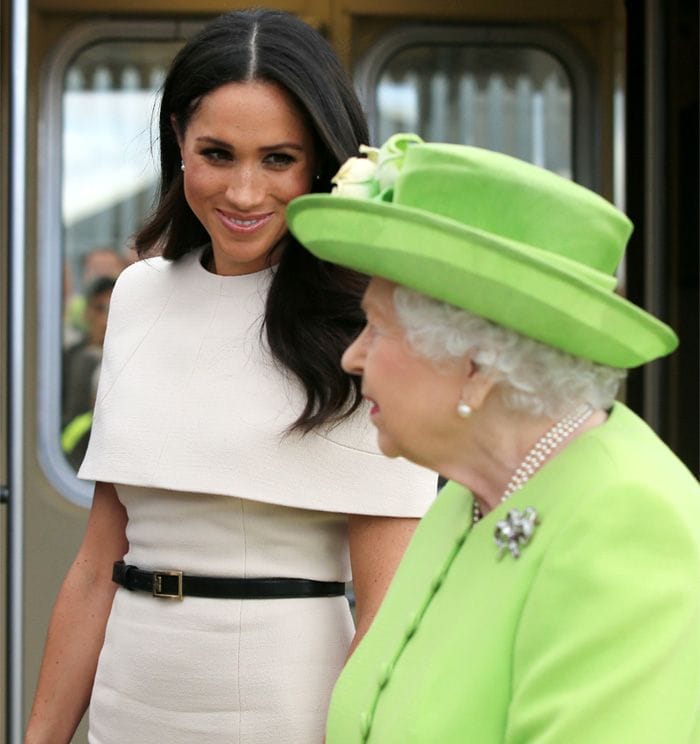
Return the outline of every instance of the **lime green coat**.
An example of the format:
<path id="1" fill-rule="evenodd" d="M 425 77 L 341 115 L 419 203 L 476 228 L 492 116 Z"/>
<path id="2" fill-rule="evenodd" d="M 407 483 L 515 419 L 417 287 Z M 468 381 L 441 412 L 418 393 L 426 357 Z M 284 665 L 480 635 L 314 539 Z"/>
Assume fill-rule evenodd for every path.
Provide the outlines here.
<path id="1" fill-rule="evenodd" d="M 545 466 L 525 487 L 470 530 L 472 497 L 466 489 L 449 482 L 420 525 L 370 631 L 350 659 L 335 688 L 329 713 L 327 744 L 506 744 L 682 744 L 700 742 L 700 490 L 695 479 L 644 423 L 622 405 L 616 404 L 606 424 L 584 434 Z M 535 506 L 541 521 L 518 560 L 508 553 L 499 560 L 493 537 L 495 524 L 511 509 Z"/>

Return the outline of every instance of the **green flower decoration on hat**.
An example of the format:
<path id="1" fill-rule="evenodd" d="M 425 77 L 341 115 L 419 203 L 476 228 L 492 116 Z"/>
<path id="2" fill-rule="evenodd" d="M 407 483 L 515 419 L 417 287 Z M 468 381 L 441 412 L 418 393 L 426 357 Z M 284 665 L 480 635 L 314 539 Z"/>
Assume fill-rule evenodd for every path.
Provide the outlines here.
<path id="1" fill-rule="evenodd" d="M 303 245 L 319 258 L 387 279 L 466 310 L 573 355 L 617 368 L 634 367 L 673 351 L 678 341 L 671 328 L 617 294 L 615 273 L 633 226 L 627 217 L 607 201 L 586 188 L 546 170 L 504 154 L 469 146 L 423 142 L 417 135 L 396 134 L 378 149 L 362 146 L 360 156 L 345 163 L 333 180 L 333 194 L 309 194 L 293 200 L 286 210 L 290 229 Z"/>

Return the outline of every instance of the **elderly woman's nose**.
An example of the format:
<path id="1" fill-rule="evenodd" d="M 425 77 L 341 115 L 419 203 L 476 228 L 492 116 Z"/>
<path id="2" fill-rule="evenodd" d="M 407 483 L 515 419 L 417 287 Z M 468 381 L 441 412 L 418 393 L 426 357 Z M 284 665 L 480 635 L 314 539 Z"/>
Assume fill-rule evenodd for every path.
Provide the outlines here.
<path id="1" fill-rule="evenodd" d="M 350 374 L 361 375 L 364 368 L 364 346 L 365 330 L 364 330 L 346 350 L 343 355 L 341 361 L 341 365 L 344 371 Z"/>

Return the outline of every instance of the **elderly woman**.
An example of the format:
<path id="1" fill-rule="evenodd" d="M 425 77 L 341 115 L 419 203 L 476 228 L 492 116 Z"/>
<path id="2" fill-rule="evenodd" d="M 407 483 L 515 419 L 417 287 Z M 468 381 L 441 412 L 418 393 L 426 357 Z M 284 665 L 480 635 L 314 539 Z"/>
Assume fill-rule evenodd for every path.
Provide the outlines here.
<path id="1" fill-rule="evenodd" d="M 632 227 L 627 218 L 599 196 L 556 175 L 504 155 L 469 147 L 421 142 L 415 136 L 398 136 L 340 170 L 336 194 L 303 196 L 287 207 L 292 232 L 318 257 L 373 275 L 363 302 L 368 324 L 342 358 L 346 371 L 361 375 L 382 452 L 428 466 L 450 479 L 416 532 L 371 629 L 350 659 L 335 688 L 328 720 L 327 744 L 373 743 L 646 744 L 700 742 L 700 493 L 695 479 L 646 424 L 614 397 L 626 370 L 672 351 L 678 340 L 668 327 L 613 292 L 615 270 Z"/>

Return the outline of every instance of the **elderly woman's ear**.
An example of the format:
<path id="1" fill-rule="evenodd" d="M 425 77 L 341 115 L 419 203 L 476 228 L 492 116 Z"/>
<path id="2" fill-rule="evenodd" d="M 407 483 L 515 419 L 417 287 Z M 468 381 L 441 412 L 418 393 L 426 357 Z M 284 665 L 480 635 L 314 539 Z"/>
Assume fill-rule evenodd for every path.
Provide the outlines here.
<path id="1" fill-rule="evenodd" d="M 462 378 L 463 378 L 460 402 L 466 404 L 473 413 L 481 408 L 493 389 L 495 382 L 492 377 L 484 373 L 483 369 L 469 356 L 464 358 Z"/>

